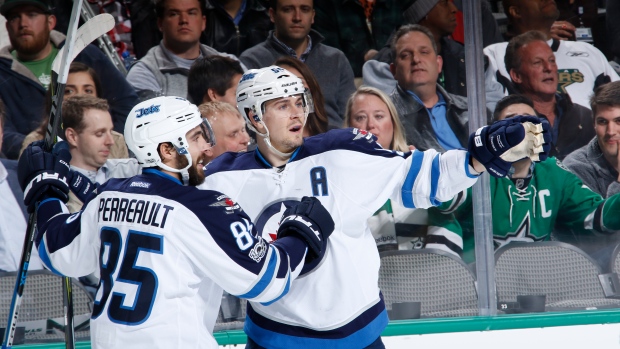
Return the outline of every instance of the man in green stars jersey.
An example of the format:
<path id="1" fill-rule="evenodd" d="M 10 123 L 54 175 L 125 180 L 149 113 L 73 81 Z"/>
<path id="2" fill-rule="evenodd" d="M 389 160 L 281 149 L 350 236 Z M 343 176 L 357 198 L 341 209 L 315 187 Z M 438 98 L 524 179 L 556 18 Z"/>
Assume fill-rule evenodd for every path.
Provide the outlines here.
<path id="1" fill-rule="evenodd" d="M 523 241 L 532 242 L 549 240 L 552 231 L 569 231 L 576 234 L 587 234 L 597 238 L 593 232 L 611 234 L 620 230 L 620 194 L 605 199 L 585 186 L 577 176 L 567 170 L 555 157 L 534 164 L 529 158 L 514 163 L 512 172 L 504 178 L 490 178 L 494 240 L 496 248 L 513 241 Z M 429 209 L 429 228 L 427 244 L 443 244 L 454 253 L 462 256 L 465 262 L 472 262 L 474 258 L 474 243 L 471 188 L 438 207 Z M 531 99 L 520 95 L 511 95 L 499 101 L 494 114 L 494 120 L 500 120 L 517 115 L 536 115 Z"/>

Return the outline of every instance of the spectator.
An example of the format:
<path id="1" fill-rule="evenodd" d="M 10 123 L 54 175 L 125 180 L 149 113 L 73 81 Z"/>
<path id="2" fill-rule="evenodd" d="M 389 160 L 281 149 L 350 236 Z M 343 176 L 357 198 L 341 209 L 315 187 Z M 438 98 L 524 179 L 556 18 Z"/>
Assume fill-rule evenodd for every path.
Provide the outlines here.
<path id="1" fill-rule="evenodd" d="M 565 166 L 573 172 L 590 188 L 602 196 L 608 198 L 620 191 L 620 178 L 619 174 L 620 162 L 620 82 L 612 82 L 599 88 L 591 100 L 591 106 L 594 117 L 594 128 L 596 135 L 588 144 L 568 155 L 563 162 Z"/>
<path id="2" fill-rule="evenodd" d="M 201 104 L 198 108 L 202 117 L 208 119 L 213 131 L 215 138 L 215 144 L 206 154 L 206 163 L 210 163 L 213 159 L 226 152 L 246 152 L 249 144 L 250 138 L 246 130 L 245 121 L 236 108 L 232 105 L 227 103 L 216 101 Z"/>
<path id="3" fill-rule="evenodd" d="M 433 0 L 431 1 L 415 1 L 404 14 L 407 24 L 419 24 L 429 29 L 433 36 L 439 54 L 443 60 L 442 68 L 438 75 L 437 81 L 447 92 L 462 96 L 467 96 L 464 46 L 450 38 L 457 24 L 456 19 L 457 7 L 449 0 Z M 394 59 L 390 45 L 386 45 L 373 59 L 368 61 L 363 67 L 364 84 L 379 87 L 386 93 L 390 93 L 396 85 L 396 81 L 391 76 L 388 64 L 393 63 Z M 380 86 L 388 81 L 389 85 Z"/>
<path id="4" fill-rule="evenodd" d="M 352 94 L 347 103 L 344 122 L 344 127 L 353 127 L 370 132 L 377 137 L 377 142 L 385 149 L 407 152 L 409 149 L 405 140 L 402 123 L 400 121 L 395 107 L 387 95 L 375 88 L 367 86 L 362 86 Z"/>
<path id="5" fill-rule="evenodd" d="M 51 64 L 64 43 L 65 38 L 61 33 L 54 31 L 56 19 L 50 12 L 49 0 L 7 0 L 0 8 L 0 13 L 7 18 L 7 29 L 11 43 L 0 50 L 0 74 L 2 81 L 0 88 L 0 97 L 7 107 L 4 142 L 2 146 L 3 151 L 8 158 L 17 158 L 25 136 L 39 126 L 45 103 L 46 86 L 51 82 Z M 95 45 L 89 45 L 74 59 L 93 68 L 99 75 L 107 77 L 102 81 L 103 97 L 110 101 L 115 131 L 123 132 L 126 115 L 137 102 L 137 94 L 108 58 Z"/>
<path id="6" fill-rule="evenodd" d="M 547 43 L 555 54 L 559 74 L 556 91 L 568 94 L 575 103 L 589 108 L 589 97 L 595 88 L 609 81 L 616 81 L 620 78 L 610 65 L 604 55 L 596 48 L 588 43 L 571 41 L 558 40 L 552 37 L 552 26 L 560 14 L 555 1 L 543 2 L 539 0 L 504 0 L 503 4 L 506 15 L 511 26 L 513 37 L 532 30 L 537 30 L 543 33 Z M 495 93 L 500 83 L 506 94 L 512 93 L 510 82 L 510 75 L 504 62 L 507 42 L 492 45 L 485 48 L 484 52 L 490 61 L 486 73 L 487 106 L 491 106 L 498 100 Z"/>
<path id="7" fill-rule="evenodd" d="M 206 0 L 206 28 L 203 32 L 200 40 L 204 44 L 209 46 L 221 52 L 225 52 L 239 57 L 243 51 L 264 41 L 272 27 L 266 7 L 258 0 Z"/>
<path id="8" fill-rule="evenodd" d="M 97 74 L 93 69 L 82 63 L 78 62 L 72 62 L 70 67 L 65 88 L 64 99 L 74 95 L 86 94 L 101 98 L 102 92 L 101 82 Z M 51 92 L 48 90 L 46 98 L 46 109 L 43 120 L 38 129 L 28 134 L 24 139 L 20 155 L 28 145 L 34 141 L 43 139 L 47 130 L 49 117 L 48 118 L 51 107 Z M 109 159 L 128 158 L 128 152 L 123 135 L 112 129 L 112 135 L 114 143 L 110 150 Z"/>
<path id="9" fill-rule="evenodd" d="M 288 56 L 282 56 L 275 61 L 274 65 L 284 68 L 291 73 L 301 79 L 305 88 L 310 91 L 312 101 L 310 111 L 303 132 L 303 137 L 313 136 L 325 132 L 332 127 L 328 124 L 328 118 L 325 109 L 325 104 L 323 94 L 321 88 L 318 83 L 315 76 L 306 64 L 295 58 Z"/>
<path id="10" fill-rule="evenodd" d="M 8 272 L 17 270 L 21 259 L 22 248 L 25 237 L 27 226 L 26 222 L 27 216 L 26 208 L 23 203 L 23 192 L 20 187 L 17 176 L 17 161 L 6 159 L 0 151 L 0 197 L 3 197 L 0 201 L 0 271 Z M 42 265 L 36 249 L 33 247 L 29 266 L 29 270 L 42 269 Z M 3 136 L 4 116 L 4 105 L 0 99 L 0 144 Z"/>
<path id="11" fill-rule="evenodd" d="M 404 24 L 403 19 L 403 13 L 413 2 L 421 0 L 349 1 L 315 0 L 316 16 L 314 28 L 325 37 L 325 44 L 336 48 L 344 52 L 352 68 L 355 77 L 362 77 L 362 65 L 371 58 L 388 43 L 390 37 L 394 30 Z"/>
<path id="12" fill-rule="evenodd" d="M 208 46 L 200 44 L 199 40 L 202 32 L 206 26 L 206 20 L 203 0 L 156 0 L 155 7 L 157 15 L 158 28 L 163 33 L 163 38 L 160 44 L 150 49 L 147 54 L 132 66 L 127 76 L 127 80 L 132 84 L 137 91 L 141 100 L 145 100 L 159 95 L 187 97 L 187 78 L 190 67 L 197 58 L 215 55 L 225 55 Z"/>
<path id="13" fill-rule="evenodd" d="M 552 157 L 535 164 L 528 158 L 513 163 L 513 171 L 505 178 L 490 177 L 491 203 L 493 210 L 493 240 L 497 248 L 513 241 L 527 241 L 532 242 L 549 240 L 553 230 L 569 230 L 578 235 L 590 235 L 592 230 L 602 233 L 610 233 L 620 230 L 620 215 L 615 213 L 620 207 L 620 194 L 606 200 L 585 186 L 578 177 L 564 168 L 559 161 Z M 429 231 L 427 247 L 441 248 L 459 255 L 468 263 L 474 260 L 474 238 L 471 191 L 470 188 L 450 201 L 442 204 L 437 208 L 429 208 Z M 499 101 L 494 114 L 494 120 L 501 120 L 518 115 L 535 115 L 534 105 L 529 98 L 519 95 L 511 95 Z"/>
<path id="14" fill-rule="evenodd" d="M 388 96 L 377 88 L 362 85 L 349 99 L 346 109 L 344 127 L 353 127 L 370 132 L 377 137 L 377 142 L 385 149 L 406 152 L 410 150 L 406 143 L 402 125 L 399 119 L 395 107 Z M 409 233 L 417 231 L 421 224 L 426 224 L 426 210 L 418 210 L 406 208 L 391 201 L 387 200 L 385 204 L 367 221 L 368 225 L 377 245 L 378 251 L 382 251 L 398 249 L 399 242 L 396 231 L 396 222 L 400 224 L 401 232 L 405 230 Z M 413 239 L 409 238 L 404 241 L 405 247 Z"/>
<path id="15" fill-rule="evenodd" d="M 90 95 L 78 95 L 67 98 L 62 104 L 64 138 L 69 145 L 69 150 L 71 154 L 71 167 L 73 178 L 70 182 L 72 191 L 69 197 L 68 207 L 71 212 L 78 212 L 82 207 L 83 203 L 94 187 L 90 184 L 103 184 L 110 178 L 126 178 L 138 174 L 140 169 L 135 158 L 109 160 L 110 151 L 115 142 L 111 132 L 112 128 L 111 118 L 107 101 Z"/>
<path id="16" fill-rule="evenodd" d="M 452 149 L 466 148 L 469 132 L 467 102 L 464 97 L 450 94 L 437 83 L 437 78 L 442 68 L 443 60 L 437 53 L 434 37 L 428 29 L 419 25 L 405 25 L 398 30 L 394 36 L 392 46 L 394 61 L 389 67 L 398 84 L 390 96 L 396 107 L 405 131 L 407 144 L 413 144 L 415 148 L 421 150 L 434 149 L 440 152 Z"/>
<path id="17" fill-rule="evenodd" d="M 236 89 L 243 73 L 243 69 L 238 61 L 229 57 L 215 55 L 198 59 L 192 64 L 189 71 L 187 85 L 189 100 L 193 103 L 199 104 L 214 101 L 219 101 L 229 103 L 236 108 Z"/>
<path id="18" fill-rule="evenodd" d="M 247 50 L 240 57 L 241 61 L 250 69 L 270 66 L 276 59 L 282 56 L 291 56 L 300 60 L 306 64 L 315 75 L 325 98 L 325 104 L 330 126 L 340 127 L 342 123 L 342 117 L 348 97 L 355 89 L 352 70 L 344 54 L 339 50 L 322 43 L 323 36 L 310 28 L 314 18 L 313 0 L 273 0 L 270 5 L 269 14 L 275 28 L 269 35 L 266 41 Z"/>
<path id="19" fill-rule="evenodd" d="M 569 95 L 556 90 L 558 76 L 557 57 L 545 41 L 545 36 L 542 32 L 530 31 L 512 38 L 506 49 L 506 53 L 504 57 L 506 69 L 509 73 L 517 91 L 533 100 L 536 111 L 546 117 L 553 129 L 551 154 L 561 160 L 571 152 L 587 144 L 594 135 L 594 131 L 592 127 L 592 112 L 587 108 L 572 102 Z"/>

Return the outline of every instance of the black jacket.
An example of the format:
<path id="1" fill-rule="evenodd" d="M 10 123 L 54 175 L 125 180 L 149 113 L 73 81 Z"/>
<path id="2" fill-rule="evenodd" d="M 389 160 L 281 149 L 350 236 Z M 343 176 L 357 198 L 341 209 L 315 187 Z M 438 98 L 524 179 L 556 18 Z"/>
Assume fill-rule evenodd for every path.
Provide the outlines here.
<path id="1" fill-rule="evenodd" d="M 230 17 L 216 0 L 206 0 L 206 6 L 207 10 L 206 15 L 206 28 L 203 32 L 200 39 L 201 43 L 211 47 L 220 52 L 224 52 L 235 55 L 239 57 L 243 51 L 266 40 L 270 31 L 273 26 L 269 18 L 267 9 L 256 0 L 248 0 L 248 1 L 238 28 Z"/>

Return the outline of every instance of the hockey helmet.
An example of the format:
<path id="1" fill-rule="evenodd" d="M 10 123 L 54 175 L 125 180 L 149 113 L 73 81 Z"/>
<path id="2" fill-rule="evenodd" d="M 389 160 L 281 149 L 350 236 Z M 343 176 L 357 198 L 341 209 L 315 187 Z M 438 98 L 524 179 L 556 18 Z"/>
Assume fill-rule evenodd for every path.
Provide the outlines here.
<path id="1" fill-rule="evenodd" d="M 249 128 L 255 132 L 265 136 L 256 130 L 252 124 L 250 118 L 259 123 L 263 122 L 264 106 L 265 101 L 301 94 L 305 112 L 305 117 L 307 117 L 312 99 L 310 93 L 305 88 L 302 82 L 299 78 L 282 67 L 274 66 L 264 68 L 248 70 L 242 77 L 237 88 L 237 107 L 242 116 L 244 117 Z M 253 112 L 253 116 L 248 115 L 250 111 Z"/>
<path id="2" fill-rule="evenodd" d="M 136 157 L 139 163 L 144 167 L 160 167 L 170 171 L 184 173 L 192 164 L 192 160 L 188 150 L 189 144 L 186 138 L 186 133 L 200 124 L 206 140 L 211 146 L 215 145 L 215 139 L 211 127 L 206 118 L 202 117 L 197 107 L 185 99 L 179 97 L 165 96 L 150 99 L 137 104 L 130 112 L 125 123 L 124 135 L 128 148 Z M 183 155 L 188 159 L 188 166 L 182 169 L 176 169 L 163 164 L 158 152 L 158 145 L 167 142 L 172 143 L 178 154 Z"/>

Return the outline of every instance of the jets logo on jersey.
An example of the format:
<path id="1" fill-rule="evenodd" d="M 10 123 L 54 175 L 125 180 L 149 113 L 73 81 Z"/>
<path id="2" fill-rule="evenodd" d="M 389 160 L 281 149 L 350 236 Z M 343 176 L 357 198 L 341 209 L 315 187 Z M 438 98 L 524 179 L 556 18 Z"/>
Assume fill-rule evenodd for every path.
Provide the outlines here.
<path id="1" fill-rule="evenodd" d="M 274 202 L 265 207 L 261 213 L 254 219 L 256 230 L 259 235 L 269 243 L 276 240 L 280 219 L 287 208 L 299 203 L 299 200 L 290 199 L 292 200 L 283 200 Z"/>
<path id="2" fill-rule="evenodd" d="M 557 93 L 567 93 L 566 88 L 571 85 L 575 83 L 580 83 L 584 82 L 584 75 L 577 69 L 564 69 L 558 71 L 558 78 Z"/>
<path id="3" fill-rule="evenodd" d="M 366 140 L 370 143 L 372 143 L 374 141 L 373 136 L 373 134 L 365 130 L 354 128 L 352 131 L 355 136 L 353 140 L 365 139 Z"/>
<path id="4" fill-rule="evenodd" d="M 225 209 L 225 213 L 230 214 L 234 213 L 235 210 L 241 209 L 238 203 L 236 203 L 231 199 L 224 195 L 222 195 L 216 198 L 217 202 L 211 204 L 208 206 L 215 207 L 224 207 Z"/>

